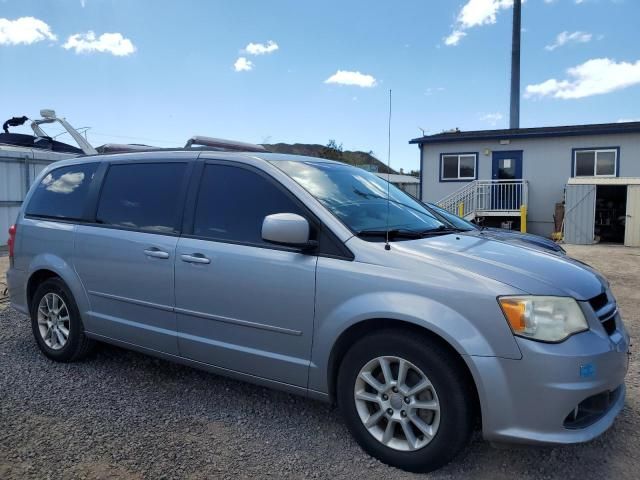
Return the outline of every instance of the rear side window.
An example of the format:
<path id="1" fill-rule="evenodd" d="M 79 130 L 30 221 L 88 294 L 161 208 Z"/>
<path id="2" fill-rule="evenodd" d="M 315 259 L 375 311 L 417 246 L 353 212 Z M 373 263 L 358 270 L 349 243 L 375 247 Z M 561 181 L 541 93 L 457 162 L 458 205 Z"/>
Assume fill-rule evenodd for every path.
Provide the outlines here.
<path id="1" fill-rule="evenodd" d="M 183 208 L 180 198 L 186 167 L 186 163 L 146 163 L 142 164 L 115 164 L 110 166 L 103 184 L 96 216 L 97 223 L 162 233 L 176 233 L 179 229 L 179 214 Z"/>
<path id="2" fill-rule="evenodd" d="M 29 215 L 51 218 L 55 218 L 71 220 L 82 220 L 86 200 L 91 182 L 100 163 L 95 162 L 75 165 L 58 168 L 48 173 L 37 186 L 24 212 Z"/>
<path id="3" fill-rule="evenodd" d="M 194 235 L 218 240 L 261 245 L 270 245 L 261 238 L 262 224 L 265 216 L 276 213 L 294 213 L 304 216 L 302 210 L 288 195 L 267 179 L 258 173 L 243 168 L 220 165 L 206 165 L 202 179 L 195 213 L 194 228 Z"/>

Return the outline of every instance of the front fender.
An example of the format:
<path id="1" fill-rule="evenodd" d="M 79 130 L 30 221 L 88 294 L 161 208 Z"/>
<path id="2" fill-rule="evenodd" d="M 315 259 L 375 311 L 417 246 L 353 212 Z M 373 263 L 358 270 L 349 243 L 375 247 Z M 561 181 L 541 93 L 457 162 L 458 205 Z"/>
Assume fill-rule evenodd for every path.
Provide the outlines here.
<path id="1" fill-rule="evenodd" d="M 439 336 L 462 356 L 481 356 L 520 359 L 521 353 L 495 297 L 509 292 L 502 284 L 488 279 L 476 279 L 471 276 L 457 276 L 426 272 L 418 278 L 408 276 L 403 270 L 356 262 L 343 262 L 324 258 L 319 261 L 317 278 L 316 309 L 309 381 L 309 389 L 321 393 L 327 393 L 329 389 L 330 360 L 332 351 L 342 334 L 355 325 L 374 319 L 384 319 L 417 326 Z"/>
<path id="2" fill-rule="evenodd" d="M 318 320 L 313 345 L 312 362 L 309 380 L 309 389 L 321 392 L 328 392 L 328 367 L 332 349 L 339 337 L 350 328 L 362 322 L 374 319 L 392 320 L 421 327 L 442 338 L 462 356 L 469 355 L 492 357 L 498 356 L 517 359 L 521 358 L 521 354 L 510 332 L 505 335 L 507 348 L 496 349 L 482 332 L 469 320 L 453 309 L 426 297 L 398 292 L 390 292 L 384 293 L 376 292 L 356 296 L 339 305 L 325 317 Z"/>

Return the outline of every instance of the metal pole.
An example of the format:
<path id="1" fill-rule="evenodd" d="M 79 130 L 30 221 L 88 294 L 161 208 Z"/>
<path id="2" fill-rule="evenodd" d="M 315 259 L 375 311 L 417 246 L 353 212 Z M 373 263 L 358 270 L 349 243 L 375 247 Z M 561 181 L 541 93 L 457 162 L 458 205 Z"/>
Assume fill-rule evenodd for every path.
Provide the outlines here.
<path id="1" fill-rule="evenodd" d="M 512 41 L 511 81 L 510 117 L 510 129 L 516 129 L 520 127 L 520 52 L 521 30 L 521 0 L 514 0 L 513 22 Z"/>

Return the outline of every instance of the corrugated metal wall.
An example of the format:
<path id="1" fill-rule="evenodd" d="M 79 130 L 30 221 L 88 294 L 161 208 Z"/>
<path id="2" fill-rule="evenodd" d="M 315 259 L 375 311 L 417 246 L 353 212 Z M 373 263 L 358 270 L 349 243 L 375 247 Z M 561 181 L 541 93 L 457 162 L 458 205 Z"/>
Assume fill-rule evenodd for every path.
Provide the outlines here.
<path id="1" fill-rule="evenodd" d="M 640 185 L 629 185 L 627 192 L 626 220 L 625 225 L 625 246 L 640 247 Z"/>
<path id="2" fill-rule="evenodd" d="M 52 152 L 35 152 L 28 149 L 4 147 L 0 149 L 0 247 L 6 246 L 8 238 L 8 229 L 15 222 L 23 200 L 30 186 L 42 170 L 49 164 L 55 161 L 76 156 Z"/>
<path id="3" fill-rule="evenodd" d="M 595 209 L 596 193 L 596 185 L 567 185 L 565 195 L 565 210 L 564 241 L 569 244 L 593 244 L 594 240 Z"/>
<path id="4" fill-rule="evenodd" d="M 417 198 L 419 194 L 419 183 L 403 183 L 401 184 L 397 184 L 398 187 L 413 196 Z"/>

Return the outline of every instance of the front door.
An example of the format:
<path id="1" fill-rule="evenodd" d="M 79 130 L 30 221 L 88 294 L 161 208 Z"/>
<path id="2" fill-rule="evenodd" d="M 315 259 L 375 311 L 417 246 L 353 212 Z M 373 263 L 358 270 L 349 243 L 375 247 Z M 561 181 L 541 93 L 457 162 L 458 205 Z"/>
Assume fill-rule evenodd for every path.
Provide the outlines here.
<path id="1" fill-rule="evenodd" d="M 215 162 L 205 164 L 193 216 L 192 234 L 183 236 L 178 242 L 175 266 L 175 293 L 180 355 L 189 359 L 246 374 L 302 387 L 307 385 L 314 315 L 315 280 L 317 257 L 289 248 L 278 247 L 262 240 L 261 231 L 264 216 L 275 213 L 295 213 L 306 216 L 299 204 L 271 178 L 252 168 Z"/>
<path id="2" fill-rule="evenodd" d="M 517 210 L 521 207 L 522 191 L 522 169 L 523 151 L 494 151 L 492 155 L 492 180 L 497 181 L 492 187 L 492 199 L 491 204 L 493 210 Z"/>

